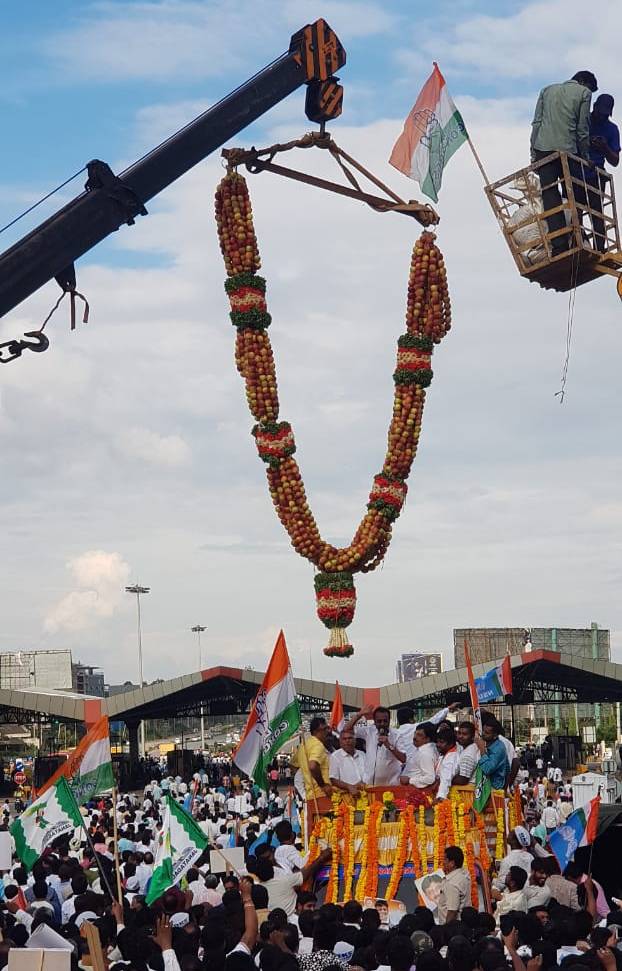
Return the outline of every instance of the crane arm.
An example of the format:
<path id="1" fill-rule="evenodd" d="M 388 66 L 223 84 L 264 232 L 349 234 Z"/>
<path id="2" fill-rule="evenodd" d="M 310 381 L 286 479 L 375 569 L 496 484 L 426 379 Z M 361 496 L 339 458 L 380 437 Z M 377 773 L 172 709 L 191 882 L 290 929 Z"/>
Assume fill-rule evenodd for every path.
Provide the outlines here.
<path id="1" fill-rule="evenodd" d="M 74 262 L 124 224 L 132 225 L 137 216 L 146 214 L 146 203 L 239 132 L 304 84 L 310 84 L 309 93 L 334 80 L 333 76 L 345 63 L 345 52 L 337 37 L 322 19 L 293 34 L 288 51 L 116 177 L 106 163 L 96 160 L 87 163 L 88 178 L 83 192 L 0 255 L 0 318 L 54 277 L 65 291 L 75 289 Z"/>

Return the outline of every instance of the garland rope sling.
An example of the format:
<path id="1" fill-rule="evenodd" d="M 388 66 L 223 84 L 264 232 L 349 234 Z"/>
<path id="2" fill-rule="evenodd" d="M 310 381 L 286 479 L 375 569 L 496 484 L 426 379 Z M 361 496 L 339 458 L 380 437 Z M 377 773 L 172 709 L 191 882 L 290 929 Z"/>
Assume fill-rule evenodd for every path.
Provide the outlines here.
<path id="1" fill-rule="evenodd" d="M 407 481 L 417 450 L 427 386 L 432 382 L 431 355 L 451 326 L 451 312 L 444 262 L 432 232 L 424 231 L 413 247 L 407 293 L 406 331 L 398 340 L 393 411 L 388 433 L 388 444 L 382 471 L 375 476 L 366 511 L 349 546 L 339 549 L 323 540 L 307 501 L 302 477 L 294 455 L 296 448 L 291 424 L 279 420 L 279 404 L 274 360 L 267 328 L 272 320 L 266 305 L 266 280 L 256 274 L 261 265 L 247 184 L 243 176 L 231 167 L 216 189 L 215 206 L 219 240 L 227 274 L 225 285 L 231 308 L 230 318 L 236 329 L 235 361 L 244 382 L 249 409 L 257 423 L 252 430 L 260 458 L 266 463 L 269 491 L 278 515 L 295 549 L 319 570 L 314 579 L 318 617 L 331 632 L 325 655 L 346 657 L 354 653 L 346 631 L 354 616 L 356 600 L 353 573 L 372 571 L 382 562 L 391 540 L 392 525 L 401 512 L 407 492 Z M 246 159 L 230 158 L 230 167 Z"/>

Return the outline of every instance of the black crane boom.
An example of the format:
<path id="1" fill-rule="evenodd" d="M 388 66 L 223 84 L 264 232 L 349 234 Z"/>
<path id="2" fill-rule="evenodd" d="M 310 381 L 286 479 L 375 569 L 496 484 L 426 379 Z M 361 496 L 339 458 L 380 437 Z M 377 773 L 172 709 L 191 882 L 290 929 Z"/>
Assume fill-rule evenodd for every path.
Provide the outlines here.
<path id="1" fill-rule="evenodd" d="M 106 163 L 96 160 L 89 163 L 85 191 L 0 255 L 0 318 L 50 280 L 56 278 L 63 289 L 73 289 L 75 284 L 74 262 L 124 224 L 132 224 L 136 216 L 146 214 L 146 203 L 235 135 L 305 83 L 325 83 L 345 62 L 345 52 L 337 37 L 322 19 L 294 34 L 287 52 L 116 177 Z"/>

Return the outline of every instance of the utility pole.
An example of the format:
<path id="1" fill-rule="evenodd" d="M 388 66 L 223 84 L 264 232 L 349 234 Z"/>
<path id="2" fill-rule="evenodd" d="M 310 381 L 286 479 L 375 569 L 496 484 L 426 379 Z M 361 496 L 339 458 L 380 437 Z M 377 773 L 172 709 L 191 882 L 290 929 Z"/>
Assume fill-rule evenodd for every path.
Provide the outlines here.
<path id="1" fill-rule="evenodd" d="M 140 596 L 150 593 L 150 588 L 137 584 L 125 587 L 126 592 L 136 595 L 137 603 L 137 625 L 139 682 L 141 689 L 144 685 L 143 672 L 142 649 L 141 614 L 140 600 Z M 145 727 L 144 720 L 141 720 L 140 729 L 140 754 L 143 759 L 146 754 L 145 743 Z"/>
<path id="2" fill-rule="evenodd" d="M 202 668 L 201 634 L 208 628 L 198 624 L 191 628 L 192 632 L 197 634 L 198 648 L 198 656 L 199 672 Z M 203 701 L 201 701 L 201 715 L 200 719 L 201 741 L 201 753 L 203 754 L 205 747 L 205 731 L 204 722 Z"/>

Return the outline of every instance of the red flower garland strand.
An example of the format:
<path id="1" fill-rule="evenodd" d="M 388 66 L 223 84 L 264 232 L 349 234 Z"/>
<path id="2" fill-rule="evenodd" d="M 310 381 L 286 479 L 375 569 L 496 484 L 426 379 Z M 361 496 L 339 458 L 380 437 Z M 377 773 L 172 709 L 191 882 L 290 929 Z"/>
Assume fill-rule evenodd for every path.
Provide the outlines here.
<path id="1" fill-rule="evenodd" d="M 382 561 L 390 543 L 393 523 L 400 513 L 408 490 L 406 484 L 418 447 L 426 388 L 432 380 L 431 359 L 434 344 L 439 343 L 451 326 L 451 312 L 443 257 L 435 244 L 435 235 L 425 230 L 413 248 L 408 286 L 405 333 L 398 340 L 393 413 L 389 429 L 387 450 L 381 473 L 375 476 L 366 511 L 349 546 L 339 549 L 324 541 L 309 507 L 302 478 L 294 454 L 296 447 L 290 423 L 280 422 L 276 374 L 271 345 L 266 330 L 271 321 L 265 298 L 265 280 L 255 274 L 261 265 L 246 180 L 235 171 L 229 171 L 216 190 L 216 218 L 220 244 L 228 277 L 225 286 L 230 299 L 232 324 L 237 327 L 236 365 L 245 382 L 248 406 L 257 423 L 253 430 L 260 458 L 266 463 L 269 488 L 276 511 L 296 551 L 322 571 L 315 579 L 318 616 L 332 632 L 325 653 L 330 656 L 347 656 L 354 651 L 344 631 L 353 618 L 356 600 L 353 573 L 373 571 Z"/>

